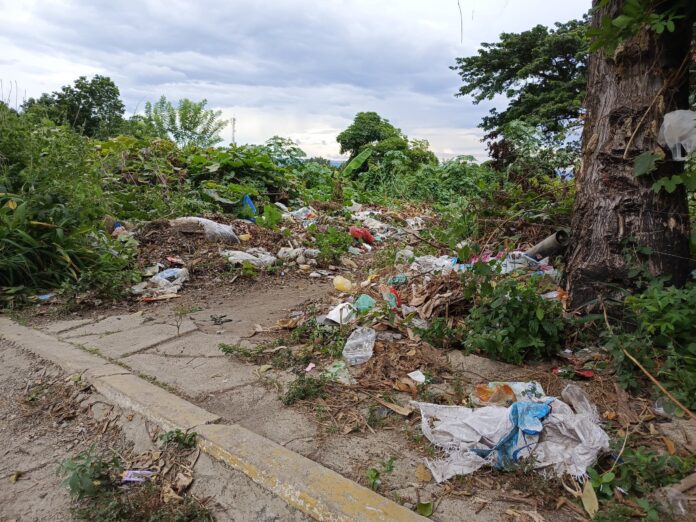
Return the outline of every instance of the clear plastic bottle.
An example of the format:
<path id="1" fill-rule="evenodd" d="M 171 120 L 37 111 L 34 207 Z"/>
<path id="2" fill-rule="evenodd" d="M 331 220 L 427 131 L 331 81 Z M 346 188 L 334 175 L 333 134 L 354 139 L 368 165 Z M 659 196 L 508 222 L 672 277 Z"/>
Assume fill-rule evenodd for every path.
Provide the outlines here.
<path id="1" fill-rule="evenodd" d="M 376 332 L 374 329 L 365 327 L 357 327 L 351 334 L 347 340 L 342 353 L 343 357 L 349 365 L 358 365 L 366 362 L 372 357 L 374 345 L 376 340 Z"/>

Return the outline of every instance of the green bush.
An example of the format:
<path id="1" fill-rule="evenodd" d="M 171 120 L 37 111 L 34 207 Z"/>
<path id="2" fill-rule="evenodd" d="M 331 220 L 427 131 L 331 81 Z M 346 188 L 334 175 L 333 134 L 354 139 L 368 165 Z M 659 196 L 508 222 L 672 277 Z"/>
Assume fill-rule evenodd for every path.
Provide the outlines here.
<path id="1" fill-rule="evenodd" d="M 78 499 L 88 496 L 94 496 L 113 486 L 117 475 L 122 469 L 121 460 L 114 454 L 108 461 L 95 452 L 95 446 L 93 445 L 88 449 L 82 452 L 73 458 L 67 459 L 62 463 L 59 471 L 65 478 L 64 483 L 72 495 Z"/>
<path id="2" fill-rule="evenodd" d="M 346 253 L 352 242 L 352 237 L 347 233 L 330 226 L 326 232 L 319 232 L 315 234 L 317 248 L 320 252 L 319 256 L 319 260 L 326 264 L 338 262 L 341 256 Z"/>
<path id="3" fill-rule="evenodd" d="M 625 356 L 624 350 L 637 359 L 649 371 L 678 399 L 689 409 L 696 409 L 696 327 L 696 283 L 691 282 L 682 289 L 653 282 L 643 293 L 626 297 L 625 304 L 629 315 L 624 321 L 625 329 L 621 331 L 606 332 L 606 345 L 611 351 L 619 380 L 626 387 L 636 390 L 641 388 L 642 375 L 636 365 Z"/>
<path id="4" fill-rule="evenodd" d="M 494 359 L 514 364 L 521 364 L 524 360 L 546 358 L 555 354 L 560 348 L 565 325 L 560 304 L 556 301 L 543 299 L 539 294 L 538 278 L 534 277 L 527 282 L 507 277 L 498 281 L 495 285 L 485 285 L 481 287 L 476 304 L 472 307 L 466 322 L 467 334 L 464 343 L 465 351 L 483 353 Z"/>

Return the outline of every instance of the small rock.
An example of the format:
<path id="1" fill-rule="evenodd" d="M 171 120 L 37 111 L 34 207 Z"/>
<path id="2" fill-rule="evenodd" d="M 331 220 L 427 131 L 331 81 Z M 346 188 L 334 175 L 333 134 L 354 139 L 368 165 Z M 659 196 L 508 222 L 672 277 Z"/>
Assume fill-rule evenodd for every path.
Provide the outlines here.
<path id="1" fill-rule="evenodd" d="M 323 276 L 317 272 L 311 272 L 309 275 L 310 278 L 320 278 Z"/>

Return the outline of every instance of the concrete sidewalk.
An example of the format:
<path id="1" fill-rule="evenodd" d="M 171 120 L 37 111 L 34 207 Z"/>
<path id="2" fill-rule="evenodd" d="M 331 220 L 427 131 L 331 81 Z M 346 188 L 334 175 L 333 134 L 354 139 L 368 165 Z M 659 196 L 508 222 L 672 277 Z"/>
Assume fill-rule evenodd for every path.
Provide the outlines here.
<path id="1" fill-rule="evenodd" d="M 67 321 L 52 323 L 40 331 L 20 325 L 0 316 L 0 337 L 60 366 L 68 373 L 79 373 L 101 394 L 118 406 L 132 410 L 166 429 L 194 430 L 199 434 L 199 447 L 211 457 L 241 471 L 251 479 L 293 507 L 318 520 L 423 520 L 419 515 L 289 449 L 290 441 L 279 444 L 239 424 L 233 423 L 192 403 L 188 398 L 236 390 L 239 398 L 238 409 L 250 416 L 259 416 L 259 401 L 250 392 L 258 378 L 252 365 L 240 365 L 223 356 L 217 346 L 222 342 L 235 343 L 243 341 L 238 337 L 205 333 L 198 330 L 193 321 L 186 320 L 180 326 L 149 320 L 139 314 L 109 317 L 98 321 Z M 268 421 L 258 431 L 271 430 L 283 432 L 284 423 L 297 429 L 297 422 L 283 410 L 286 417 L 260 414 Z M 283 433 L 284 437 L 294 436 L 298 433 Z M 304 422 L 299 424 L 301 433 Z"/>

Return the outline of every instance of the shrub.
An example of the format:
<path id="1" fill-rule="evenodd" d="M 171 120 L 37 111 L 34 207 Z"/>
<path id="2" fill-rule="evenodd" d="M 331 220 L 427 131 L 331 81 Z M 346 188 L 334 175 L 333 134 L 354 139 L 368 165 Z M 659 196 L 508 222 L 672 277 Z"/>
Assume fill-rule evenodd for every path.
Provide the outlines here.
<path id="1" fill-rule="evenodd" d="M 500 280 L 494 285 L 484 285 L 479 289 L 478 301 L 471 309 L 466 324 L 468 331 L 464 346 L 467 351 L 478 351 L 484 353 L 494 359 L 515 364 L 520 364 L 527 359 L 538 359 L 552 356 L 560 349 L 563 331 L 565 326 L 559 302 L 544 299 L 539 295 L 538 278 L 534 277 L 526 282 L 507 277 Z"/>
<path id="2" fill-rule="evenodd" d="M 346 252 L 352 243 L 352 237 L 347 233 L 332 227 L 329 227 L 326 232 L 320 232 L 315 235 L 316 241 L 316 247 L 320 250 L 319 259 L 324 263 L 333 263 L 338 262 L 341 256 Z"/>
<path id="3" fill-rule="evenodd" d="M 624 354 L 624 349 L 638 360 L 649 371 L 679 400 L 687 407 L 692 409 L 696 408 L 696 323 L 696 283 L 691 283 L 683 288 L 677 288 L 654 281 L 644 292 L 626 298 L 625 303 L 629 316 L 624 320 L 625 330 L 617 332 L 607 332 L 606 345 L 611 351 L 619 380 L 627 388 L 640 389 L 639 370 Z"/>

